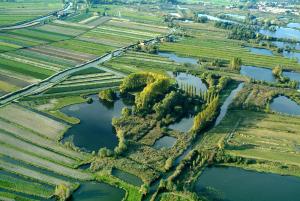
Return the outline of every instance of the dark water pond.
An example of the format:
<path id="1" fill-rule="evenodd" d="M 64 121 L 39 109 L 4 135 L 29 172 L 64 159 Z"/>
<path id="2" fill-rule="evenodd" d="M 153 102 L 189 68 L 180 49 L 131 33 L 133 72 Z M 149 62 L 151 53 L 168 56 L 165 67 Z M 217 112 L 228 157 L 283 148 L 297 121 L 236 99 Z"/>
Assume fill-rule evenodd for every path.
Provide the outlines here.
<path id="1" fill-rule="evenodd" d="M 122 171 L 118 169 L 113 169 L 112 174 L 120 179 L 125 181 L 126 182 L 136 186 L 141 186 L 143 183 L 143 181 L 138 177 L 132 174 Z"/>
<path id="2" fill-rule="evenodd" d="M 292 115 L 300 115 L 300 105 L 299 105 L 294 101 L 290 99 L 287 97 L 283 96 L 279 96 L 274 99 L 270 105 L 271 110 L 278 112 L 287 114 Z"/>
<path id="3" fill-rule="evenodd" d="M 262 68 L 253 66 L 242 66 L 240 72 L 240 74 L 245 75 L 256 80 L 260 80 L 268 82 L 276 82 L 276 80 L 272 73 L 272 70 L 266 68 Z"/>
<path id="4" fill-rule="evenodd" d="M 172 148 L 175 144 L 177 140 L 176 138 L 169 136 L 165 136 L 157 140 L 153 146 L 155 146 L 153 147 L 157 149 L 166 148 Z"/>
<path id="5" fill-rule="evenodd" d="M 256 48 L 252 47 L 248 49 L 252 52 L 250 53 L 252 53 L 256 54 L 269 56 L 273 56 L 273 52 L 270 50 L 263 48 Z"/>
<path id="6" fill-rule="evenodd" d="M 295 201 L 299 200 L 300 192 L 300 178 L 287 176 L 282 176 L 274 174 L 260 173 L 252 171 L 249 171 L 237 168 L 228 167 L 214 167 L 205 169 L 201 176 L 199 178 L 196 184 L 196 191 L 200 194 L 208 194 L 210 198 L 209 200 L 216 201 L 214 200 L 223 201 L 286 201 Z"/>
<path id="7" fill-rule="evenodd" d="M 292 28 L 279 27 L 275 32 L 267 30 L 260 30 L 259 32 L 264 35 L 270 36 L 275 38 L 279 38 L 290 39 L 300 41 L 300 31 Z"/>
<path id="8" fill-rule="evenodd" d="M 119 117 L 122 109 L 125 105 L 122 99 L 117 100 L 112 104 L 106 104 L 99 100 L 96 94 L 90 97 L 93 99 L 93 103 L 90 104 L 86 103 L 77 104 L 65 107 L 61 111 L 66 114 L 80 119 L 80 123 L 73 126 L 65 133 L 63 141 L 69 140 L 73 140 L 74 145 L 85 150 L 90 151 L 98 151 L 99 148 L 106 147 L 112 150 L 118 144 L 118 140 L 114 129 L 112 125 L 112 117 Z"/>
<path id="9" fill-rule="evenodd" d="M 193 116 L 191 117 L 182 118 L 180 121 L 170 125 L 169 126 L 168 128 L 175 130 L 177 130 L 183 132 L 187 132 L 192 128 L 194 120 L 194 117 Z"/>
<path id="10" fill-rule="evenodd" d="M 196 65 L 198 64 L 198 60 L 193 58 L 187 57 L 182 57 L 170 52 L 159 52 L 158 55 L 164 57 L 168 58 L 173 61 L 179 63 L 185 64 L 186 63 Z"/>
<path id="11" fill-rule="evenodd" d="M 71 201 L 76 201 L 120 201 L 123 199 L 125 195 L 125 191 L 121 189 L 112 186 L 104 183 L 94 182 L 85 182 L 87 183 L 82 183 L 79 189 L 73 193 Z"/>
<path id="12" fill-rule="evenodd" d="M 258 67 L 250 66 L 242 66 L 240 72 L 240 74 L 245 75 L 256 80 L 259 80 L 269 82 L 276 82 L 276 78 L 273 76 L 272 71 L 271 69 Z M 300 73 L 292 71 L 283 71 L 283 76 L 287 77 L 291 80 L 294 80 L 300 82 Z M 300 86 L 299 87 L 300 89 Z"/>

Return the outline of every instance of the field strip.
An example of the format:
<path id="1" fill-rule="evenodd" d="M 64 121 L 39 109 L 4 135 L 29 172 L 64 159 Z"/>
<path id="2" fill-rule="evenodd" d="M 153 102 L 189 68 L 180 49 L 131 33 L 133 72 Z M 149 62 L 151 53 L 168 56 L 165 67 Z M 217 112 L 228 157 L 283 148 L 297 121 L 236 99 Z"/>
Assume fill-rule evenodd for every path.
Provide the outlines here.
<path id="1" fill-rule="evenodd" d="M 76 161 L 72 159 L 62 155 L 56 153 L 37 146 L 23 141 L 18 139 L 17 138 L 5 133 L 2 131 L 0 131 L 0 142 L 16 148 L 17 149 L 27 152 L 34 155 L 39 155 L 37 156 L 43 158 L 62 164 L 66 164 L 66 165 L 71 167 L 74 165 L 76 165 Z"/>
<path id="2" fill-rule="evenodd" d="M 3 46 L 1 45 L 13 48 L 17 48 L 15 49 L 20 48 L 21 48 L 21 46 L 14 44 L 1 41 L 0 42 L 0 46 Z"/>
<path id="3" fill-rule="evenodd" d="M 30 198 L 25 197 L 22 195 L 23 196 L 17 195 L 14 193 L 7 192 L 1 191 L 0 192 L 0 200 L 7 201 L 38 201 L 38 200 Z"/>
<path id="4" fill-rule="evenodd" d="M 27 56 L 22 55 L 22 52 L 18 51 L 17 51 L 13 53 L 9 52 L 11 53 L 5 53 L 5 55 L 21 59 L 27 60 L 33 62 L 35 62 L 41 64 L 46 67 L 53 68 L 55 68 L 60 69 L 64 67 L 62 64 L 54 63 L 53 64 L 52 61 L 50 59 L 47 61 L 35 58 L 34 57 L 33 55 Z M 51 62 L 47 62 L 50 61 L 51 61 Z"/>
<path id="5" fill-rule="evenodd" d="M 60 153 L 77 160 L 85 160 L 89 157 L 82 155 L 84 154 L 71 150 L 56 142 L 38 135 L 24 128 L 22 128 L 16 125 L 14 125 L 5 121 L 0 118 L 0 127 L 1 127 L 0 131 L 2 129 L 28 142 L 30 142 L 53 151 Z"/>
<path id="6" fill-rule="evenodd" d="M 98 16 L 92 16 L 79 22 L 77 23 L 81 24 L 85 24 L 89 22 L 98 18 L 100 17 Z"/>
<path id="7" fill-rule="evenodd" d="M 92 29 L 93 27 L 94 26 L 84 25 L 86 24 L 81 24 L 70 22 L 68 22 L 60 20 L 56 20 L 55 19 L 54 24 L 57 24 L 64 25 L 72 27 L 79 27 L 83 28 Z"/>
<path id="8" fill-rule="evenodd" d="M 105 32 L 98 30 L 100 31 L 96 30 L 92 30 L 94 31 L 91 31 L 91 33 L 99 33 L 103 34 L 112 35 L 120 37 L 133 39 L 136 40 L 143 40 L 146 38 L 144 38 L 133 36 L 124 35 L 116 33 L 111 33 Z"/>
<path id="9" fill-rule="evenodd" d="M 56 185 L 64 183 L 64 184 L 68 184 L 70 187 L 71 185 L 72 184 L 64 180 L 47 175 L 21 166 L 6 162 L 0 160 L 0 168 L 9 172 L 26 177 L 28 177 L 38 181 L 52 185 Z"/>
<path id="10" fill-rule="evenodd" d="M 31 83 L 35 83 L 40 81 L 40 79 L 35 78 L 22 74 L 14 72 L 9 71 L 4 69 L 0 69 L 0 74 L 3 74 L 10 77 L 21 80 Z"/>
<path id="11" fill-rule="evenodd" d="M 126 33 L 136 35 L 143 36 L 154 37 L 158 35 L 159 34 L 148 33 L 150 32 L 136 31 L 132 30 L 122 29 L 107 27 L 100 27 L 96 29 L 96 31 L 98 30 L 102 30 L 110 32 L 111 31 L 123 33 Z"/>
<path id="12" fill-rule="evenodd" d="M 41 158 L 36 157 L 31 155 L 6 146 L 2 144 L 1 143 L 0 149 L 0 153 L 16 160 L 19 160 L 37 167 L 46 169 L 62 175 L 76 179 L 83 180 L 92 180 L 93 178 L 92 174 L 83 172 L 83 171 L 78 170 L 66 167 L 46 160 Z"/>
<path id="13" fill-rule="evenodd" d="M 102 38 L 95 38 L 95 36 L 90 36 L 89 34 L 85 34 L 84 36 L 76 38 L 79 40 L 89 42 L 100 44 L 106 45 L 109 46 L 116 48 L 120 48 L 120 47 L 128 45 L 128 43 L 124 42 L 116 42 L 118 41 Z"/>
<path id="14" fill-rule="evenodd" d="M 45 198 L 50 198 L 53 193 L 53 189 L 50 189 L 50 188 L 38 183 L 33 183 L 32 181 L 28 181 L 10 176 L 2 174 L 2 172 L 0 172 L 0 188 L 6 189 L 19 192 L 25 193 L 30 195 L 34 195 Z"/>
<path id="15" fill-rule="evenodd" d="M 61 123 L 42 115 L 36 113 L 16 105 L 12 104 L 8 105 L 8 106 L 0 108 L 0 117 L 1 117 L 15 123 L 41 134 L 51 139 L 58 140 L 62 134 L 68 127 L 67 125 Z"/>
<path id="16" fill-rule="evenodd" d="M 155 63 L 161 63 L 170 64 L 181 65 L 177 63 L 170 60 L 169 61 L 155 60 L 151 58 L 150 59 L 138 57 L 137 57 L 126 56 L 122 58 L 125 59 L 129 59 L 134 60 L 147 61 Z"/>
<path id="17" fill-rule="evenodd" d="M 21 58 L 15 57 L 10 56 L 5 54 L 1 54 L 1 57 L 14 61 L 17 61 L 18 62 L 27 64 L 41 68 L 52 70 L 56 72 L 57 72 L 61 69 L 60 68 L 52 67 L 54 66 L 47 65 L 40 63 L 36 62 Z"/>
<path id="18" fill-rule="evenodd" d="M 115 75 L 110 75 L 112 76 L 98 77 L 94 78 L 90 78 L 79 80 L 70 80 L 70 81 L 68 80 L 64 82 L 61 83 L 61 85 L 70 84 L 74 84 L 87 83 L 87 84 L 91 82 L 101 81 L 115 79 L 119 79 L 122 77 Z"/>
<path id="19" fill-rule="evenodd" d="M 67 79 L 69 82 L 69 80 L 73 80 L 87 78 L 92 78 L 96 77 L 109 76 L 114 74 L 107 72 L 103 73 L 99 73 L 87 75 L 81 75 L 73 76 Z"/>
<path id="20" fill-rule="evenodd" d="M 54 88 L 63 88 L 72 87 L 85 86 L 87 85 L 89 86 L 103 84 L 111 83 L 120 82 L 124 79 L 122 78 L 119 79 L 107 80 L 96 82 L 88 83 L 88 84 L 85 82 L 86 83 L 71 84 L 59 85 Z"/>

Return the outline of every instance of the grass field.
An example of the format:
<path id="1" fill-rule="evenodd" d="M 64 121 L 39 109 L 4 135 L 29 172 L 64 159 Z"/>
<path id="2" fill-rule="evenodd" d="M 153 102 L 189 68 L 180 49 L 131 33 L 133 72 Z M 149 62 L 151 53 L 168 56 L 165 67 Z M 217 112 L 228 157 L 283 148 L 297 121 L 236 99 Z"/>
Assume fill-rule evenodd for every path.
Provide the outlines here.
<path id="1" fill-rule="evenodd" d="M 36 17 L 44 15 L 56 10 L 63 8 L 63 5 L 61 1 L 57 0 L 30 0 L 26 1 L 20 0 L 16 0 L 18 1 L 1 1 L 0 4 L 0 26 L 13 25 L 11 24 L 19 23 L 25 21 L 36 18 Z"/>
<path id="2" fill-rule="evenodd" d="M 285 58 L 281 56 L 277 56 L 255 55 L 250 52 L 247 48 L 241 47 L 245 42 L 227 39 L 227 32 L 221 29 L 215 28 L 212 23 L 203 23 L 205 24 L 197 23 L 198 24 L 190 23 L 182 24 L 182 26 L 188 30 L 188 33 L 192 33 L 193 37 L 183 39 L 179 42 L 175 43 L 165 43 L 161 46 L 160 50 L 174 52 L 180 55 L 188 56 L 196 58 L 202 58 L 221 59 L 230 60 L 234 57 L 240 57 L 244 65 L 273 68 L 278 64 L 283 66 L 288 69 L 299 70 L 300 68 L 300 64 L 293 60 Z"/>
<path id="3" fill-rule="evenodd" d="M 91 156 L 89 154 L 80 152 L 72 147 L 62 144 L 58 140 L 62 134 L 68 127 L 67 125 L 40 114 L 16 105 L 12 104 L 1 108 L 0 115 L 0 140 L 0 167 L 1 171 L 0 184 L 1 188 L 30 195 L 36 196 L 37 199 L 48 198 L 52 196 L 54 192 L 55 186 L 64 183 L 68 185 L 73 189 L 78 187 L 78 183 L 73 180 L 90 180 L 94 178 L 92 174 L 75 168 L 83 162 L 90 160 Z M 0 196 L 9 197 L 12 194 L 0 194 Z"/>
<path id="4" fill-rule="evenodd" d="M 233 156 L 238 156 L 249 159 L 253 159 L 267 162 L 241 165 L 244 168 L 252 169 L 262 171 L 280 173 L 278 174 L 300 175 L 299 145 L 300 117 L 295 117 L 283 116 L 276 114 L 271 114 L 260 112 L 256 112 L 248 110 L 230 110 L 220 125 L 208 132 L 201 144 L 202 148 L 210 148 L 215 147 L 219 144 L 221 140 L 226 142 L 225 151 L 226 153 Z"/>

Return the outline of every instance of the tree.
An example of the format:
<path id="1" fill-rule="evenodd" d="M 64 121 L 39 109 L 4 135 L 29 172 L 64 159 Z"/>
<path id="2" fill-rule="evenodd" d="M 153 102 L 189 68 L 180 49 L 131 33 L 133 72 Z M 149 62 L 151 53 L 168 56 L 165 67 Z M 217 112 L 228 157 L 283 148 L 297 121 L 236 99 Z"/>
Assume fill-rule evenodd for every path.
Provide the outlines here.
<path id="1" fill-rule="evenodd" d="M 279 65 L 277 66 L 272 70 L 272 74 L 277 78 L 278 78 L 282 77 L 282 73 L 283 71 L 281 66 Z"/>
<path id="2" fill-rule="evenodd" d="M 112 151 L 108 149 L 105 147 L 104 148 L 100 148 L 98 152 L 98 156 L 101 158 L 109 157 L 112 156 Z"/>
<path id="3" fill-rule="evenodd" d="M 173 157 L 171 157 L 166 160 L 164 168 L 166 171 L 170 169 L 173 165 L 173 161 L 174 161 Z"/>
<path id="4" fill-rule="evenodd" d="M 60 201 L 65 201 L 71 196 L 71 192 L 69 187 L 65 184 L 62 183 L 62 184 L 57 185 L 55 189 L 55 196 L 57 196 L 59 200 Z"/>
<path id="5" fill-rule="evenodd" d="M 234 57 L 233 59 L 232 57 L 230 64 L 230 68 L 233 70 L 240 70 L 240 68 L 242 64 L 242 59 L 238 57 Z"/>
<path id="6" fill-rule="evenodd" d="M 201 17 L 197 17 L 197 22 L 202 23 L 206 23 L 208 21 L 208 17 L 206 16 L 199 16 Z"/>
<path id="7" fill-rule="evenodd" d="M 99 98 L 102 100 L 104 100 L 110 102 L 116 101 L 115 100 L 117 97 L 116 92 L 111 89 L 107 89 L 99 92 Z"/>

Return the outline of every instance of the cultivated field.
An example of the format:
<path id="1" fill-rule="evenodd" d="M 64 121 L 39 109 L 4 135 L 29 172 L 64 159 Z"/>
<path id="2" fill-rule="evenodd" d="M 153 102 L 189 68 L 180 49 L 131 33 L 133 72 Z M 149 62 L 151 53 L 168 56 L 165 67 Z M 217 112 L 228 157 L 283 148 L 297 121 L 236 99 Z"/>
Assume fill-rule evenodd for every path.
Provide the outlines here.
<path id="1" fill-rule="evenodd" d="M 30 0 L 26 1 L 18 0 L 16 1 L 1 1 L 0 4 L 0 27 L 14 24 L 30 20 L 35 18 L 63 8 L 63 5 L 61 1 L 57 0 Z"/>
<path id="2" fill-rule="evenodd" d="M 36 196 L 38 199 L 51 197 L 53 195 L 55 186 L 64 183 L 68 185 L 72 188 L 75 188 L 79 185 L 73 180 L 90 180 L 94 178 L 90 173 L 75 169 L 81 163 L 90 159 L 90 154 L 82 153 L 58 142 L 59 139 L 68 126 L 64 124 L 20 106 L 11 104 L 0 109 L 0 142 L 1 146 L 0 151 L 0 163 L 1 173 L 0 184 L 1 188 Z M 9 198 L 11 194 L 1 194 L 1 196 Z"/>

